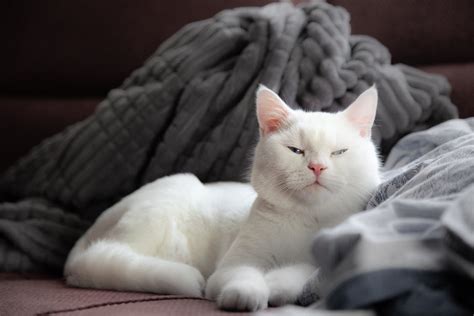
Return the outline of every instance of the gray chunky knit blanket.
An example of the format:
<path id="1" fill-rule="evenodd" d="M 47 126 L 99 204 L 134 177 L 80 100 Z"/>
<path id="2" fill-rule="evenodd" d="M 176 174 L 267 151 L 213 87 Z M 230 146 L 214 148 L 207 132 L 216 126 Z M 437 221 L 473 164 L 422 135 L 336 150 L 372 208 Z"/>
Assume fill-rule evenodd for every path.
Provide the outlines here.
<path id="1" fill-rule="evenodd" d="M 289 105 L 309 110 L 336 111 L 344 108 L 361 92 L 375 82 L 379 90 L 380 100 L 375 138 L 385 152 L 402 135 L 454 117 L 458 114 L 447 96 L 450 88 L 446 80 L 403 65 L 391 65 L 389 51 L 372 37 L 350 35 L 349 16 L 344 9 L 318 2 L 301 7 L 279 2 L 262 8 L 243 8 L 225 11 L 212 18 L 186 26 L 167 41 L 117 89 L 112 90 L 89 118 L 44 141 L 0 177 L 0 271 L 45 271 L 60 272 L 66 256 L 73 243 L 102 211 L 122 197 L 144 184 L 162 176 L 178 172 L 193 172 L 203 181 L 224 180 L 241 180 L 258 133 L 254 109 L 254 94 L 258 84 L 262 83 L 278 92 Z"/>

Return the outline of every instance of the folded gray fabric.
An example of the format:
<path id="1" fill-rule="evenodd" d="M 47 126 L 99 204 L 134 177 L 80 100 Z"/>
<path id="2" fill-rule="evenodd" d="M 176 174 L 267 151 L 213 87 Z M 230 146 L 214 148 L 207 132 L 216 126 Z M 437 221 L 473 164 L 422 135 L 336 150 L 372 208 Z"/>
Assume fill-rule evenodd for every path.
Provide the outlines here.
<path id="1" fill-rule="evenodd" d="M 8 271 L 14 267 L 13 271 L 28 271 L 29 267 L 34 266 L 38 271 L 56 273 L 62 272 L 57 267 L 57 262 L 62 262 L 77 239 L 91 223 L 79 219 L 77 215 L 63 211 L 43 199 L 26 199 L 16 203 L 2 203 L 0 209 L 0 252 L 1 256 L 0 265 L 0 271 Z"/>
<path id="2" fill-rule="evenodd" d="M 423 132 L 413 133 L 401 140 L 393 149 L 386 162 L 385 180 L 369 203 L 371 210 L 354 215 L 337 227 L 321 232 L 315 239 L 313 253 L 321 267 L 318 276 L 308 283 L 300 299 L 301 303 L 306 305 L 323 296 L 327 307 L 333 309 L 375 308 L 384 315 L 463 315 L 474 308 L 472 297 L 466 297 L 474 288 L 474 118 L 464 120 L 452 120 Z"/>
<path id="3" fill-rule="evenodd" d="M 441 219 L 444 227 L 446 228 L 446 248 L 448 257 L 447 261 L 454 269 L 464 273 L 474 280 L 474 186 L 471 184 L 471 189 L 461 197 L 455 201 Z M 474 169 L 467 172 L 474 173 Z"/>
<path id="4" fill-rule="evenodd" d="M 336 111 L 344 108 L 360 93 L 375 82 L 379 88 L 380 102 L 375 135 L 386 151 L 403 134 L 455 117 L 458 113 L 447 97 L 450 88 L 446 80 L 402 65 L 391 66 L 388 50 L 375 40 L 364 36 L 350 36 L 349 16 L 345 10 L 322 2 L 317 2 L 298 8 L 288 3 L 275 3 L 262 8 L 241 8 L 222 12 L 213 18 L 186 26 L 167 41 L 117 89 L 112 90 L 92 116 L 42 143 L 0 178 L 0 215 L 5 224 L 0 229 L 0 236 L 10 242 L 4 244 L 0 253 L 0 265 L 3 271 L 37 271 L 47 267 L 60 270 L 69 245 L 80 233 L 79 226 L 68 221 L 68 215 L 75 214 L 82 220 L 91 221 L 110 205 L 142 185 L 159 177 L 178 172 L 192 172 L 204 181 L 223 180 L 241 180 L 248 165 L 248 158 L 258 135 L 254 106 L 254 96 L 257 85 L 262 83 L 278 92 L 292 107 L 310 110 Z M 31 208 L 36 209 L 35 201 L 24 205 L 21 200 L 37 197 L 47 200 L 51 208 L 56 207 L 64 211 L 59 213 L 51 212 L 48 220 L 56 225 L 48 228 L 49 234 L 40 234 L 27 228 Z M 58 255 L 46 260 L 32 252 L 47 251 L 51 246 Z M 17 221 L 3 217 L 5 208 L 20 214 Z M 6 260 L 12 253 L 19 257 L 13 264 Z M 56 242 L 59 237 L 68 241 L 63 245 Z M 15 224 L 17 232 L 4 228 Z"/>

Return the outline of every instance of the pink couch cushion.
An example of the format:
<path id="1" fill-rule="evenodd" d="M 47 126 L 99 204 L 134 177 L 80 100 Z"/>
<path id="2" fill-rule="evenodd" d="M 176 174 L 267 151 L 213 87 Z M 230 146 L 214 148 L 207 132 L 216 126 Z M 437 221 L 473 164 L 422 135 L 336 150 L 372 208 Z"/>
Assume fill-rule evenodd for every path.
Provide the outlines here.
<path id="1" fill-rule="evenodd" d="M 154 294 L 95 290 L 72 288 L 66 286 L 62 280 L 38 276 L 21 276 L 13 274 L 0 274 L 0 315 L 96 315 L 100 316 L 107 315 L 178 315 L 182 316 L 189 315 L 248 315 L 248 313 L 229 313 L 218 310 L 213 302 L 200 298 L 158 295 Z"/>

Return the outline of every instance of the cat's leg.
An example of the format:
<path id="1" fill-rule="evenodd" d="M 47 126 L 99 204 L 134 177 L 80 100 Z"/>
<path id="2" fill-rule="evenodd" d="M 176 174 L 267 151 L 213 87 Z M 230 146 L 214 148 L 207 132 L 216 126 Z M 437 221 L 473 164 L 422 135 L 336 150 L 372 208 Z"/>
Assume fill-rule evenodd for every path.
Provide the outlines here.
<path id="1" fill-rule="evenodd" d="M 264 279 L 262 270 L 254 266 L 243 264 L 238 266 L 230 267 L 220 268 L 208 279 L 206 289 L 206 297 L 216 301 L 219 308 L 229 310 L 255 311 L 261 309 L 266 308 L 269 295 L 269 290 Z"/>
<path id="2" fill-rule="evenodd" d="M 298 296 L 301 292 L 305 283 L 309 280 L 311 275 L 316 271 L 316 267 L 310 264 L 303 263 L 297 264 L 274 269 L 265 274 L 265 281 L 270 290 L 269 299 L 269 306 L 279 306 L 287 304 L 295 303 Z"/>
<path id="3" fill-rule="evenodd" d="M 204 279 L 197 269 L 187 264 L 171 261 L 156 257 L 140 254 L 126 244 L 113 241 L 101 240 L 88 247 L 84 252 L 77 254 L 67 262 L 65 272 L 66 282 L 70 285 L 81 287 L 87 287 L 118 290 L 141 291 L 163 294 L 173 294 L 195 296 L 201 296 L 205 283 Z"/>
<path id="4" fill-rule="evenodd" d="M 270 249 L 267 244 L 268 240 L 260 236 L 261 230 L 258 218 L 253 215 L 253 219 L 249 219 L 242 227 L 233 244 L 224 256 L 215 272 L 210 277 L 207 281 L 206 290 L 206 297 L 216 301 L 219 308 L 229 310 L 256 311 L 256 310 L 266 308 L 268 304 L 269 290 L 264 278 L 264 271 L 270 268 L 271 256 L 266 249 Z"/>
<path id="5" fill-rule="evenodd" d="M 174 294 L 198 296 L 202 296 L 205 283 L 202 275 L 199 270 L 187 263 L 192 262 L 187 237 L 178 226 L 179 221 L 174 215 L 173 209 L 165 209 L 162 205 L 159 210 L 152 204 L 146 202 L 136 203 L 126 211 L 112 228 L 103 233 L 100 239 L 87 240 L 87 235 L 82 238 L 71 252 L 66 263 L 65 272 L 67 283 L 74 286 L 121 290 L 142 291 L 164 294 Z"/>

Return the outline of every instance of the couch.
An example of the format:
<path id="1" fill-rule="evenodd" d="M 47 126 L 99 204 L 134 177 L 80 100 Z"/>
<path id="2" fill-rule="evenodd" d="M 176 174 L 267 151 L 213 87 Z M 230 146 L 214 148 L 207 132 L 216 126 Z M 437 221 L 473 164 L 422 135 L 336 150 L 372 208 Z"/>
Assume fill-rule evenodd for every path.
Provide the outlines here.
<path id="1" fill-rule="evenodd" d="M 122 0 L 97 2 L 89 0 L 66 2 L 56 0 L 36 1 L 20 0 L 0 3 L 0 15 L 4 24 L 0 31 L 4 46 L 0 53 L 0 67 L 3 71 L 0 81 L 0 140 L 3 150 L 0 156 L 0 173 L 41 140 L 88 116 L 109 90 L 119 85 L 130 72 L 142 64 L 161 42 L 186 23 L 208 17 L 225 8 L 250 5 L 263 5 L 272 1 L 264 0 L 209 0 L 172 2 L 157 0 L 146 0 L 134 2 Z M 474 21 L 472 17 L 474 4 L 471 0 L 446 1 L 440 0 L 364 1 L 334 0 L 328 2 L 345 7 L 351 13 L 353 33 L 371 35 L 387 46 L 392 54 L 393 62 L 413 65 L 428 72 L 441 74 L 447 77 L 452 86 L 452 100 L 457 106 L 461 117 L 474 116 L 474 105 L 470 104 L 474 97 Z M 121 314 L 166 315 L 224 314 L 213 303 L 203 299 L 138 293 L 128 293 L 67 288 L 60 276 L 42 275 L 23 275 L 4 273 L 0 275 L 0 315 L 56 314 L 87 315 Z"/>

